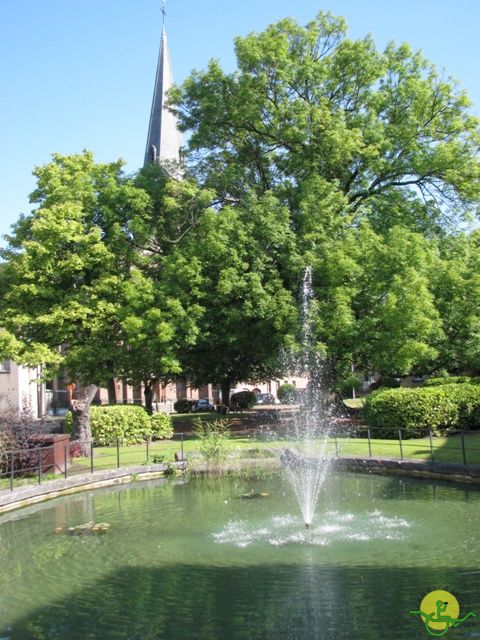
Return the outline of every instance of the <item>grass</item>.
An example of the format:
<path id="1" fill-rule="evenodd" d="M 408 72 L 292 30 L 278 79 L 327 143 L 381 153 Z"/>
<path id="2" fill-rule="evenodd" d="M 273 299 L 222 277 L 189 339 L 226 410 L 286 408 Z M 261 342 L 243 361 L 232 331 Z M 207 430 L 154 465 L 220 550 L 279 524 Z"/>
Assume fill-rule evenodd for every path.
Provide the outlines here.
<path id="1" fill-rule="evenodd" d="M 118 452 L 116 447 L 98 447 L 94 449 L 93 464 L 94 471 L 113 469 L 117 467 L 141 465 L 151 462 L 154 457 L 158 460 L 169 462 L 173 461 L 175 453 L 183 448 L 180 440 L 166 440 L 149 443 L 147 459 L 147 446 L 143 444 L 126 447 L 119 447 Z M 314 448 L 314 452 L 329 455 L 366 457 L 370 456 L 368 440 L 364 438 L 338 438 L 329 438 L 325 446 L 320 440 Z M 280 449 L 291 446 L 298 446 L 298 442 L 287 440 L 278 440 L 266 441 L 243 435 L 233 435 L 228 445 L 232 453 L 239 452 L 244 458 L 248 449 L 252 449 L 252 457 L 260 457 L 269 450 Z M 435 462 L 463 463 L 462 442 L 459 434 L 447 437 L 438 437 L 432 439 L 433 457 Z M 429 437 L 402 441 L 403 458 L 408 460 L 429 461 L 433 458 Z M 398 440 L 370 439 L 371 457 L 401 459 L 400 445 Z M 464 439 L 467 464 L 480 464 L 480 432 L 465 433 Z M 68 472 L 70 475 L 89 472 L 91 467 L 90 457 L 74 458 Z M 199 452 L 199 441 L 192 437 L 184 440 L 183 445 L 184 454 L 188 457 Z M 36 475 L 26 478 L 16 478 L 13 484 L 14 488 L 38 482 Z M 0 480 L 0 489 L 10 489 L 9 478 Z M 41 482 L 61 476 L 51 474 L 43 474 Z"/>
<path id="2" fill-rule="evenodd" d="M 320 441 L 314 449 L 318 454 L 322 449 L 325 454 L 344 456 L 370 457 L 368 438 L 341 438 L 335 439 L 330 437 L 325 447 Z M 441 438 L 433 438 L 433 457 L 436 462 L 446 462 L 463 463 L 462 445 L 460 435 Z M 278 449 L 298 445 L 295 441 L 286 440 L 264 441 L 246 436 L 233 436 L 229 444 L 230 451 L 252 449 L 258 450 L 267 449 Z M 431 461 L 432 453 L 429 437 L 402 441 L 403 459 Z M 398 440 L 370 439 L 371 457 L 398 459 L 402 457 Z M 119 448 L 119 458 L 121 466 L 144 464 L 147 460 L 146 446 L 144 444 Z M 103 447 L 94 449 L 94 470 L 113 468 L 117 466 L 117 447 Z M 175 452 L 181 451 L 181 442 L 168 440 L 152 443 L 149 447 L 149 458 L 160 455 L 166 461 L 173 461 Z M 469 464 L 480 464 L 480 433 L 465 434 L 466 457 Z M 186 457 L 199 451 L 198 441 L 194 438 L 184 440 L 183 447 Z M 90 468 L 90 458 L 80 458 L 75 460 L 75 464 L 85 468 Z"/>
<path id="3" fill-rule="evenodd" d="M 350 398 L 344 399 L 344 403 L 347 407 L 355 409 L 359 409 L 363 408 L 365 402 L 365 398 L 362 397 L 358 398 L 359 397 L 355 398 L 356 399 Z"/>

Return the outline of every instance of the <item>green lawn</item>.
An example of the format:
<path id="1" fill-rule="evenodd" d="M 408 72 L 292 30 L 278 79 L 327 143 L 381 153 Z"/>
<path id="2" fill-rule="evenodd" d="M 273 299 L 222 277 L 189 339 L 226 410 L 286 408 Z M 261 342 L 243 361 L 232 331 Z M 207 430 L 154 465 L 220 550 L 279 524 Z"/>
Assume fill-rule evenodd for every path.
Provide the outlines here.
<path id="1" fill-rule="evenodd" d="M 183 444 L 178 440 L 167 440 L 151 443 L 148 448 L 144 444 L 127 447 L 119 447 L 118 452 L 116 447 L 98 447 L 94 449 L 93 464 L 94 471 L 144 464 L 155 461 L 173 462 L 175 453 L 181 450 Z M 326 446 L 319 440 L 314 444 L 313 453 L 322 453 L 329 455 L 369 457 L 370 453 L 367 438 L 342 438 L 329 438 Z M 454 435 L 447 438 L 432 438 L 434 460 L 438 462 L 446 462 L 463 463 L 461 436 Z M 233 436 L 228 444 L 232 452 L 239 451 L 273 449 L 280 449 L 291 446 L 298 446 L 297 442 L 286 440 L 278 440 L 266 441 L 247 436 Z M 422 438 L 402 441 L 403 458 L 411 460 L 431 460 L 430 438 Z M 370 443 L 372 457 L 399 459 L 401 455 L 398 440 L 372 439 Z M 466 456 L 468 464 L 480 464 L 480 432 L 472 432 L 464 437 Z M 69 474 L 88 472 L 91 467 L 91 461 L 89 457 L 73 459 Z M 199 442 L 194 438 L 186 438 L 183 443 L 184 452 L 187 457 L 199 452 Z M 28 478 L 15 478 L 14 487 L 38 482 L 36 475 Z M 10 485 L 10 478 L 0 479 L 0 489 L 8 489 Z M 42 477 L 42 481 L 60 477 L 45 473 Z"/>
<path id="2" fill-rule="evenodd" d="M 367 438 L 330 438 L 326 446 L 320 441 L 314 445 L 314 451 L 318 453 L 322 450 L 326 455 L 353 456 L 369 457 L 369 447 Z M 433 438 L 433 451 L 434 461 L 463 463 L 461 438 L 457 435 L 446 438 Z M 232 450 L 284 448 L 290 446 L 299 446 L 296 442 L 287 440 L 265 441 L 246 436 L 239 437 L 233 436 L 228 447 Z M 403 458 L 414 460 L 432 460 L 429 437 L 402 441 Z M 371 457 L 399 459 L 401 455 L 399 440 L 371 439 Z M 147 452 L 144 444 L 128 447 L 119 447 L 120 466 L 143 464 L 147 461 Z M 175 452 L 181 450 L 181 442 L 168 440 L 150 444 L 148 453 L 150 462 L 154 456 L 160 456 L 166 461 L 173 461 Z M 113 468 L 117 466 L 117 447 L 94 448 L 94 470 Z M 480 464 L 480 433 L 465 434 L 465 445 L 467 462 L 471 464 Z M 199 442 L 194 439 L 186 439 L 183 444 L 186 456 L 199 452 Z M 90 469 L 90 458 L 78 458 L 74 463 Z"/>
<path id="3" fill-rule="evenodd" d="M 350 398 L 344 399 L 344 403 L 347 407 L 355 409 L 359 409 L 363 408 L 365 402 L 365 398 L 362 397 L 358 398 L 359 397 L 355 398 L 356 399 Z"/>

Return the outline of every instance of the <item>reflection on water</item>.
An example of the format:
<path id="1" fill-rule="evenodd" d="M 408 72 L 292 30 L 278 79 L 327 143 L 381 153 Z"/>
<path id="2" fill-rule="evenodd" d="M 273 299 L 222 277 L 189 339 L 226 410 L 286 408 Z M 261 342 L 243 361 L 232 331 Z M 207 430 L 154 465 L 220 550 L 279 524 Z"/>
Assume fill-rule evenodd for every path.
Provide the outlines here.
<path id="1" fill-rule="evenodd" d="M 387 478 L 348 474 L 331 476 L 321 495 L 313 529 L 306 531 L 290 493 L 278 478 L 253 482 L 239 479 L 214 478 L 177 482 L 160 481 L 81 494 L 0 517 L 0 638 L 13 640 L 126 639 L 268 639 L 277 640 L 421 638 L 425 633 L 419 621 L 408 614 L 430 589 L 447 587 L 455 592 L 463 610 L 480 612 L 480 557 L 477 531 L 480 493 L 474 489 Z M 54 533 L 56 527 L 74 526 L 87 521 L 111 523 L 111 530 L 103 536 L 76 537 Z M 449 630 L 448 638 L 480 638 L 480 621 L 473 619 L 460 628 Z M 252 490 L 270 495 L 259 499 L 243 500 L 240 496 Z"/>

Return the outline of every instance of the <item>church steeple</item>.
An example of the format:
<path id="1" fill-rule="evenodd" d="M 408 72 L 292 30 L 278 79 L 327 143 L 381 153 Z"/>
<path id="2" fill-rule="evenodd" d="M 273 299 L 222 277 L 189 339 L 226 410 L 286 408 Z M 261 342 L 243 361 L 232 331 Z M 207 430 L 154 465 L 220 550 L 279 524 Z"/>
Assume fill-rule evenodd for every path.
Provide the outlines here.
<path id="1" fill-rule="evenodd" d="M 178 129 L 176 116 L 167 110 L 165 106 L 167 93 L 173 84 L 173 78 L 165 28 L 163 25 L 161 42 L 158 60 L 154 91 L 145 153 L 144 166 L 150 163 L 160 163 L 164 161 L 180 161 L 180 149 L 182 145 L 182 136 Z M 164 7 L 162 11 L 165 19 Z"/>

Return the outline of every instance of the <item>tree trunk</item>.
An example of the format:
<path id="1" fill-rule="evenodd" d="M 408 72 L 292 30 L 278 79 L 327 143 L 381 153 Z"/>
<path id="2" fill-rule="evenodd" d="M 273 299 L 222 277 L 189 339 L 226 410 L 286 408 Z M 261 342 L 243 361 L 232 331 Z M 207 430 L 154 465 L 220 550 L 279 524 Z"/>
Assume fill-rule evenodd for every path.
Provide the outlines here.
<path id="1" fill-rule="evenodd" d="M 72 439 L 80 441 L 82 444 L 92 440 L 90 422 L 90 409 L 91 403 L 97 391 L 97 386 L 93 384 L 82 386 L 76 384 L 74 393 L 75 397 L 70 399 L 70 409 L 72 412 L 73 418 Z"/>
<path id="2" fill-rule="evenodd" d="M 230 397 L 231 380 L 227 379 L 222 381 L 220 387 L 221 385 L 221 393 L 222 403 L 227 407 L 229 407 Z"/>
<path id="3" fill-rule="evenodd" d="M 144 387 L 145 407 L 148 414 L 151 415 L 153 414 L 153 385 L 155 384 L 155 380 L 149 380 L 144 383 Z"/>
<path id="4" fill-rule="evenodd" d="M 116 388 L 115 379 L 111 377 L 108 381 L 107 385 L 108 395 L 108 401 L 109 405 L 113 405 L 117 403 L 116 394 Z"/>

